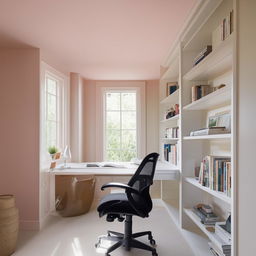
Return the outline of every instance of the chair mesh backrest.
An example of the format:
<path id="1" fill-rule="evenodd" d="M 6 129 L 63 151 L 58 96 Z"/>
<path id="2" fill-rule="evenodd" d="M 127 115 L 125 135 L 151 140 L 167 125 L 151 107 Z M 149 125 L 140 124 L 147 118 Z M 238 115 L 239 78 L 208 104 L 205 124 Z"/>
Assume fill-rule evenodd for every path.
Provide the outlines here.
<path id="1" fill-rule="evenodd" d="M 152 207 L 152 202 L 149 191 L 150 187 L 153 183 L 153 180 L 155 172 L 156 165 L 159 154 L 155 153 L 150 153 L 152 154 L 147 155 L 144 159 L 131 179 L 128 184 L 130 186 L 140 191 L 142 196 L 139 196 L 133 193 L 127 193 L 128 198 L 130 202 L 136 211 L 142 216 L 147 216 L 150 211 L 151 211 Z"/>

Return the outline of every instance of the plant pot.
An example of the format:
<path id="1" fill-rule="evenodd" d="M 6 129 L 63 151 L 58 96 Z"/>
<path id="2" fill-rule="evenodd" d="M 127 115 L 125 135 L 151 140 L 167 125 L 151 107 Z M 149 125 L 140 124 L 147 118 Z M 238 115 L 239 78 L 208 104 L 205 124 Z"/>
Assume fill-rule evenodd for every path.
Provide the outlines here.
<path id="1" fill-rule="evenodd" d="M 0 255 L 3 256 L 8 256 L 12 254 L 15 250 L 18 236 L 19 222 L 19 217 L 18 210 L 15 206 L 15 200 L 14 196 L 10 195 L 0 195 Z"/>

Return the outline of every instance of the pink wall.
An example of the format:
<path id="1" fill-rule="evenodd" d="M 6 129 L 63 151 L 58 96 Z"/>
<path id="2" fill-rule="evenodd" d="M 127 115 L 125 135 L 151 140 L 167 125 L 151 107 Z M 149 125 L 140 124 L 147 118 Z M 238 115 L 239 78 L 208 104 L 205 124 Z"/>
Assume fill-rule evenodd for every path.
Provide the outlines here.
<path id="1" fill-rule="evenodd" d="M 28 229 L 37 229 L 39 225 L 39 112 L 40 58 L 39 49 L 0 49 L 0 161 L 1 165 L 0 170 L 0 194 L 10 193 L 15 195 L 18 209 L 19 207 L 21 228 Z"/>
<path id="2" fill-rule="evenodd" d="M 81 74 L 75 73 L 70 73 L 70 143 L 72 155 L 72 161 L 75 162 L 81 162 L 83 157 L 83 104 L 84 100 L 83 99 L 83 80 L 80 75 Z"/>
<path id="3" fill-rule="evenodd" d="M 83 161 L 102 161 L 97 156 L 97 149 L 101 145 L 97 145 L 97 141 L 96 139 L 97 133 L 97 127 L 96 117 L 97 113 L 96 109 L 96 105 L 98 102 L 96 91 L 96 80 L 84 80 L 84 118 L 83 123 L 84 131 L 84 138 L 83 142 L 84 148 Z M 159 80 L 147 80 L 146 83 L 146 147 L 146 153 L 154 151 L 158 152 L 159 148 L 159 132 L 158 128 L 159 118 Z"/>

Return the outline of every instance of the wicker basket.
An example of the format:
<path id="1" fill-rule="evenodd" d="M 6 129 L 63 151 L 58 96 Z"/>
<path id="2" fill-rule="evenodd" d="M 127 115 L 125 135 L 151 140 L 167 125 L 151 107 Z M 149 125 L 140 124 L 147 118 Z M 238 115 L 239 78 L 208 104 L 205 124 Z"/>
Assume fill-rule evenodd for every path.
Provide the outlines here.
<path id="1" fill-rule="evenodd" d="M 8 256 L 12 254 L 15 250 L 17 241 L 19 225 L 19 217 L 18 210 L 15 206 L 15 200 L 14 196 L 10 195 L 0 195 L 0 255 L 3 256 Z"/>

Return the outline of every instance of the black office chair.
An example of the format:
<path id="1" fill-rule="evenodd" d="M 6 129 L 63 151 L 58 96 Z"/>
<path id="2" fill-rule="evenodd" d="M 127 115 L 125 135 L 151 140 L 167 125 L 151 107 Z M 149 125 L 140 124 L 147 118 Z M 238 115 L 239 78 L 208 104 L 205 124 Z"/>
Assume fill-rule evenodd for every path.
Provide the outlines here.
<path id="1" fill-rule="evenodd" d="M 155 245 L 155 241 L 153 238 L 151 231 L 148 231 L 136 233 L 132 233 L 132 219 L 133 215 L 144 218 L 150 216 L 148 215 L 152 208 L 152 202 L 149 191 L 152 184 L 156 165 L 159 154 L 155 153 L 152 153 L 146 156 L 129 182 L 128 185 L 119 183 L 110 183 L 103 185 L 101 189 L 112 187 L 121 188 L 125 190 L 125 193 L 114 193 L 106 195 L 101 201 L 97 209 L 100 217 L 101 217 L 107 214 L 107 221 L 113 222 L 116 218 L 120 221 L 125 220 L 124 234 L 113 231 L 108 231 L 107 241 L 108 240 L 117 242 L 107 249 L 106 254 L 108 256 L 113 251 L 123 245 L 128 252 L 132 248 L 136 248 L 151 251 L 153 256 L 157 256 L 158 255 L 155 248 L 141 242 L 135 239 L 136 238 L 147 235 L 151 245 Z"/>

